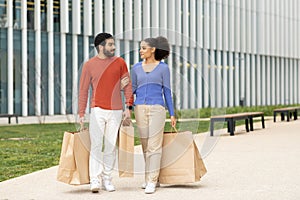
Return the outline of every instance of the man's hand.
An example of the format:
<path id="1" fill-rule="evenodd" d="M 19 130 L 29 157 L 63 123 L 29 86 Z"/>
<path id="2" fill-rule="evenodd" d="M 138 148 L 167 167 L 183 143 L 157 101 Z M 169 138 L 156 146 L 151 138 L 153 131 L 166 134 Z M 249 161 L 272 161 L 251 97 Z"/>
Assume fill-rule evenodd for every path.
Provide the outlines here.
<path id="1" fill-rule="evenodd" d="M 83 129 L 84 127 L 84 117 L 80 117 L 79 119 L 80 129 Z"/>

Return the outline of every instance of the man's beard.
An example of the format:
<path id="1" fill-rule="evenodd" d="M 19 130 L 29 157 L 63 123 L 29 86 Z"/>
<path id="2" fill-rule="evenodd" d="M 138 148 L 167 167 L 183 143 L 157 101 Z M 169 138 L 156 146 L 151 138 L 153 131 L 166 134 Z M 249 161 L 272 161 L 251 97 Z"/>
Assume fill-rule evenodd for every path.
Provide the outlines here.
<path id="1" fill-rule="evenodd" d="M 114 53 L 110 53 L 112 52 L 106 50 L 105 48 L 103 51 L 103 54 L 107 57 L 113 57 L 114 55 Z"/>

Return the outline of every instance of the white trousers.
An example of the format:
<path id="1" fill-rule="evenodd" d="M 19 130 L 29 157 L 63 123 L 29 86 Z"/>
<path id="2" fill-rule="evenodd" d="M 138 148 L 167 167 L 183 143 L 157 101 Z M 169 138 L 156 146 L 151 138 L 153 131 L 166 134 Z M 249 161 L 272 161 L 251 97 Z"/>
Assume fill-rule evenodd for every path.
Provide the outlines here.
<path id="1" fill-rule="evenodd" d="M 89 164 L 90 180 L 98 180 L 100 175 L 104 179 L 111 180 L 111 174 L 115 164 L 116 154 L 116 142 L 119 128 L 121 123 L 122 117 L 122 110 L 108 110 L 102 109 L 98 107 L 91 108 L 91 111 L 89 128 L 91 143 L 91 147 Z"/>
<path id="2" fill-rule="evenodd" d="M 165 123 L 166 115 L 166 111 L 164 107 L 160 105 L 137 105 L 135 108 L 135 114 L 137 125 L 139 131 L 145 162 L 145 181 L 147 182 L 156 183 L 158 180 L 160 168 L 162 149 L 163 135 Z"/>

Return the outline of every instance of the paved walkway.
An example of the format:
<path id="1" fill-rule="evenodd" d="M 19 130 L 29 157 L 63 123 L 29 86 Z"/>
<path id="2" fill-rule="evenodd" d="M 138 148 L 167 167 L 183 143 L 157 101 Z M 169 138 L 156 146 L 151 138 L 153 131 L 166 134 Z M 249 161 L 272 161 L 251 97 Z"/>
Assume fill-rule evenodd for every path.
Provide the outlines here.
<path id="1" fill-rule="evenodd" d="M 296 200 L 300 199 L 300 186 L 299 182 L 300 178 L 300 120 L 288 122 L 275 122 L 267 120 L 265 129 L 261 129 L 261 123 L 254 123 L 255 132 L 245 132 L 244 126 L 240 126 L 236 127 L 237 134 L 234 136 L 229 136 L 224 129 L 216 132 L 221 136 L 209 137 L 207 133 L 198 135 L 195 139 L 197 143 L 201 148 L 201 153 L 204 159 L 208 172 L 199 183 L 184 185 L 177 185 L 173 186 L 165 185 L 157 189 L 157 193 L 150 195 L 146 195 L 143 190 L 139 188 L 143 181 L 143 175 L 139 174 L 132 178 L 118 178 L 115 172 L 113 181 L 117 189 L 117 191 L 111 193 L 104 191 L 94 194 L 90 193 L 88 185 L 78 186 L 72 186 L 62 183 L 56 181 L 56 176 L 57 166 L 30 174 L 2 182 L 0 182 L 0 200 L 59 200 L 108 199 L 112 200 L 159 199 L 159 200 L 168 199 L 182 200 L 189 199 L 214 200 Z M 137 146 L 135 151 L 140 152 L 140 146 Z M 137 168 L 141 163 L 135 163 Z"/>

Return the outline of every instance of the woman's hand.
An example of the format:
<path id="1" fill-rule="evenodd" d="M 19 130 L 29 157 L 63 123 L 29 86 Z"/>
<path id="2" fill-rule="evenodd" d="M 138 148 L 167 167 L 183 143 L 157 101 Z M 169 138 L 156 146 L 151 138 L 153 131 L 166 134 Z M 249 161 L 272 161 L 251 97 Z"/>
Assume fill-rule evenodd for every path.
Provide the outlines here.
<path id="1" fill-rule="evenodd" d="M 171 126 L 174 127 L 176 126 L 176 120 L 175 116 L 171 116 Z"/>
<path id="2" fill-rule="evenodd" d="M 123 90 L 125 86 L 127 86 L 129 82 L 129 78 L 127 77 L 125 77 L 121 79 L 121 90 Z"/>
<path id="3" fill-rule="evenodd" d="M 127 108 L 126 108 L 124 112 L 123 113 L 123 119 L 127 119 L 127 118 L 131 119 L 131 113 L 132 111 Z"/>

